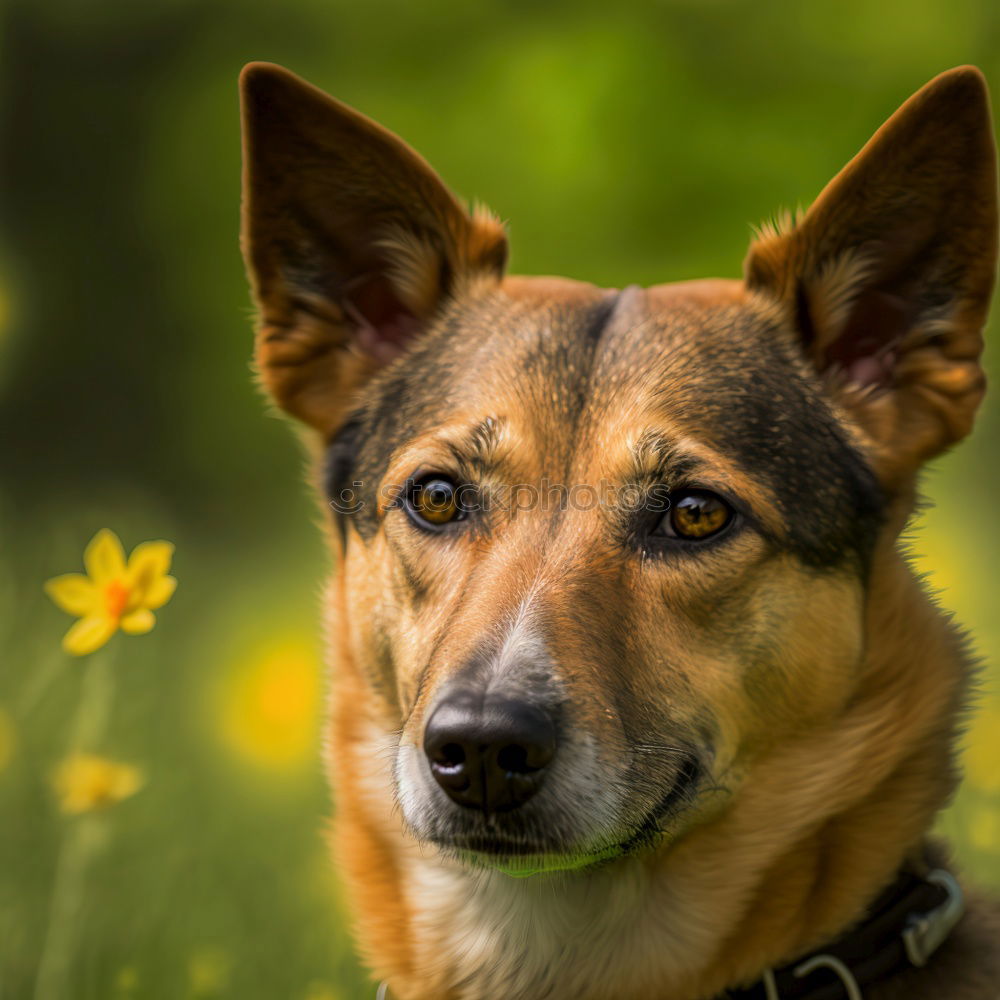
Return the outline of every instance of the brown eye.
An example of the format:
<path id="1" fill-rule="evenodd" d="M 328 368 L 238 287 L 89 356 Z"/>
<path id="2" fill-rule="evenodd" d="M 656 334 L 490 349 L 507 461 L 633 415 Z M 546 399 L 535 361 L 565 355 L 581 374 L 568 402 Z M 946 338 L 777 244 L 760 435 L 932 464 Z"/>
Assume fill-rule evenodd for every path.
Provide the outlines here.
<path id="1" fill-rule="evenodd" d="M 408 496 L 408 509 L 417 521 L 435 527 L 444 525 L 461 518 L 464 512 L 459 502 L 457 486 L 450 478 L 434 475 L 426 477 L 414 485 Z"/>
<path id="2" fill-rule="evenodd" d="M 732 518 L 732 510 L 720 497 L 707 492 L 691 492 L 675 494 L 671 499 L 671 508 L 661 524 L 666 534 L 692 540 L 702 540 L 714 535 L 726 526 Z"/>

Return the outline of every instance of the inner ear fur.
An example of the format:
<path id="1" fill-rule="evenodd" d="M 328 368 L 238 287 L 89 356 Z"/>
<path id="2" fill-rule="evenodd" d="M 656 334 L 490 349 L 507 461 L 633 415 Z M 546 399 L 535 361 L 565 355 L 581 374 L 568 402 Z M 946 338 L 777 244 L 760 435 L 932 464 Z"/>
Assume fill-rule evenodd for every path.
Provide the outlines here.
<path id="1" fill-rule="evenodd" d="M 919 465 L 968 434 L 986 385 L 981 367 L 982 331 L 993 286 L 997 251 L 997 192 L 996 157 L 987 89 L 981 73 L 975 67 L 961 67 L 939 75 L 906 102 L 829 185 L 800 221 L 766 228 L 751 246 L 745 265 L 746 285 L 779 301 L 786 319 L 795 327 L 805 353 L 826 380 L 831 395 L 846 410 L 867 440 L 874 466 L 886 483 L 909 477 Z"/>
<path id="2" fill-rule="evenodd" d="M 399 355 L 428 325 L 447 299 L 474 281 L 498 282 L 506 264 L 507 246 L 503 226 L 485 210 L 468 213 L 419 155 L 388 131 L 280 67 L 262 62 L 246 66 L 240 79 L 244 150 L 242 248 L 259 316 L 255 359 L 264 385 L 282 408 L 326 435 L 335 431 L 352 405 L 352 396 L 376 370 Z"/>

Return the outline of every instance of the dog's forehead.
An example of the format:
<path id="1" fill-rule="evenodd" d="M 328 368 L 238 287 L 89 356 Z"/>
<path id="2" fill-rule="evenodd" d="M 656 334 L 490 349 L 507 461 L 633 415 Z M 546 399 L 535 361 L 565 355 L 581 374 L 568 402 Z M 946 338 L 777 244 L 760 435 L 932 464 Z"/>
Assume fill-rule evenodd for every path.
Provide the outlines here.
<path id="1" fill-rule="evenodd" d="M 748 295 L 740 282 L 706 281 L 610 291 L 559 279 L 519 279 L 490 295 L 455 304 L 435 332 L 379 383 L 369 404 L 362 461 L 370 476 L 380 480 L 390 456 L 440 428 L 471 429 L 492 418 L 509 426 L 518 450 L 531 450 L 539 474 L 554 480 L 568 474 L 615 475 L 633 442 L 647 432 L 704 444 L 744 473 L 770 497 L 802 555 L 816 564 L 836 563 L 868 549 L 880 519 L 881 502 L 874 475 L 836 416 L 768 304 Z"/>
<path id="2" fill-rule="evenodd" d="M 774 447 L 776 436 L 816 422 L 829 423 L 832 418 L 788 334 L 781 330 L 775 309 L 745 292 L 741 282 L 701 281 L 643 289 L 633 285 L 619 292 L 543 278 L 542 295 L 530 279 L 519 279 L 512 294 L 488 298 L 452 315 L 430 353 L 442 406 L 434 419 L 445 418 L 445 410 L 474 413 L 491 403 L 496 413 L 518 424 L 530 424 L 550 451 L 559 442 L 581 443 L 589 421 L 617 427 L 664 424 L 682 426 L 694 436 L 715 435 L 724 446 L 742 425 Z M 422 397 L 425 412 L 439 409 L 411 381 L 410 389 Z M 746 456 L 749 442 L 736 445 L 740 457 Z M 427 365 L 426 353 L 417 370 Z"/>
<path id="3" fill-rule="evenodd" d="M 778 353 L 775 312 L 744 291 L 742 282 L 716 281 L 689 282 L 644 289 L 634 285 L 619 291 L 554 279 L 523 279 L 505 284 L 503 293 L 459 306 L 445 324 L 442 337 L 432 346 L 438 362 L 448 364 L 448 355 L 455 353 L 448 395 L 452 398 L 483 398 L 484 382 L 502 378 L 502 385 L 528 399 L 539 395 L 558 404 L 563 393 L 578 401 L 581 396 L 632 408 L 646 395 L 660 407 L 668 405 L 672 391 L 684 387 L 686 400 L 703 385 L 706 393 L 718 393 L 720 378 L 732 383 L 734 366 L 748 375 L 757 366 L 762 374 L 789 366 L 789 352 Z"/>
<path id="4" fill-rule="evenodd" d="M 567 406 L 576 411 L 584 398 L 635 408 L 641 396 L 652 394 L 660 405 L 665 402 L 664 381 L 683 379 L 692 384 L 727 358 L 744 360 L 757 318 L 739 282 L 696 282 L 653 288 L 602 289 L 567 279 L 508 279 L 500 292 L 455 304 L 433 336 L 413 354 L 402 377 L 409 382 L 408 396 L 416 393 L 425 412 L 437 412 L 433 399 L 420 391 L 419 381 L 432 370 L 441 405 L 463 409 L 503 393 L 518 397 L 529 406 L 543 401 L 555 416 L 565 417 Z"/>

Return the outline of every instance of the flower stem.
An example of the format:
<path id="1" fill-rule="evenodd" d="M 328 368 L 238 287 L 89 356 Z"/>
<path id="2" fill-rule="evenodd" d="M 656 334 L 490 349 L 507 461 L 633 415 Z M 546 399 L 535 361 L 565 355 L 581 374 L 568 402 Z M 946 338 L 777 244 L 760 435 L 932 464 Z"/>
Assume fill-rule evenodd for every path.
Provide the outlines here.
<path id="1" fill-rule="evenodd" d="M 71 995 L 70 978 L 78 944 L 81 912 L 85 903 L 87 870 L 106 840 L 107 828 L 103 817 L 87 814 L 68 821 L 57 859 L 48 926 L 41 956 L 35 987 L 34 1000 L 62 1000 Z M 75 713 L 70 726 L 69 753 L 94 749 L 104 737 L 109 719 L 114 690 L 111 656 L 106 651 L 90 658 L 86 665 Z"/>
<path id="2" fill-rule="evenodd" d="M 106 731 L 113 699 L 114 688 L 111 657 L 106 651 L 92 658 L 85 670 L 76 712 L 71 726 L 69 752 L 95 749 L 102 740 Z"/>
<path id="3" fill-rule="evenodd" d="M 91 814 L 76 818 L 63 838 L 58 857 L 47 932 L 35 986 L 34 1000 L 63 1000 L 72 995 L 71 982 L 72 966 L 79 942 L 79 930 L 82 925 L 81 916 L 86 896 L 86 874 L 91 862 L 106 839 L 105 818 Z"/>

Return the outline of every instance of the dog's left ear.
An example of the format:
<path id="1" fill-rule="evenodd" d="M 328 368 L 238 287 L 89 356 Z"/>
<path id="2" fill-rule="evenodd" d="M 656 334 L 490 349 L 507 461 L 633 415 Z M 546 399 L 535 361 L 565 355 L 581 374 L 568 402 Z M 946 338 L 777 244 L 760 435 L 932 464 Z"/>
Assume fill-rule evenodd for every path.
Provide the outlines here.
<path id="1" fill-rule="evenodd" d="M 326 435 L 336 431 L 369 377 L 400 354 L 425 331 L 450 298 L 477 281 L 497 283 L 506 264 L 507 244 L 502 225 L 485 211 L 469 215 L 422 158 L 393 134 L 278 66 L 254 62 L 241 74 L 244 150 L 243 252 L 260 317 L 255 360 L 265 385 L 280 407 Z"/>
<path id="2" fill-rule="evenodd" d="M 764 232 L 752 245 L 744 268 L 747 285 L 780 300 L 787 319 L 796 327 L 805 352 L 827 381 L 831 393 L 868 438 L 873 464 L 887 486 L 905 480 L 924 462 L 968 434 L 986 383 L 979 363 L 983 328 L 994 280 L 997 249 L 997 176 L 988 95 L 983 77 L 975 67 L 962 67 L 938 76 L 905 103 L 825 190 L 802 219 L 786 232 Z"/>

